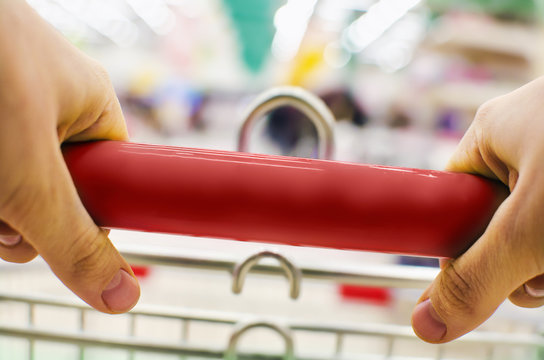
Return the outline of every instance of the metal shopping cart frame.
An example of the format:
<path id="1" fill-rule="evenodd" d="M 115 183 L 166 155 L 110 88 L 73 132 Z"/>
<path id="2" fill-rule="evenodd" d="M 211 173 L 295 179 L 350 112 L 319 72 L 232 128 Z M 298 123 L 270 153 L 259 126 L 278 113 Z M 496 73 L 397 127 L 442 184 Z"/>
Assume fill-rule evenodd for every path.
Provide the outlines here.
<path id="1" fill-rule="evenodd" d="M 25 304 L 28 312 L 28 323 L 24 325 L 0 324 L 0 335 L 27 339 L 29 348 L 28 355 L 29 360 L 34 359 L 34 347 L 37 340 L 78 345 L 81 360 L 85 360 L 85 349 L 98 346 L 125 350 L 129 353 L 144 352 L 178 355 L 182 358 L 215 359 L 282 359 L 286 360 L 357 359 L 394 359 L 393 350 L 397 341 L 417 339 L 411 328 L 404 325 L 372 323 L 355 324 L 341 323 L 321 323 L 276 317 L 264 318 L 242 313 L 220 312 L 161 306 L 138 306 L 128 314 L 129 324 L 128 332 L 115 337 L 102 335 L 86 329 L 86 317 L 95 310 L 75 299 L 37 295 L 29 295 L 0 292 L 0 305 L 7 302 Z M 240 262 L 231 259 L 202 253 L 200 257 L 190 254 L 186 256 L 181 252 L 173 253 L 159 249 L 150 252 L 148 248 L 121 248 L 123 255 L 131 262 L 136 264 L 169 266 L 231 272 L 233 279 L 233 288 L 241 290 L 244 276 L 250 271 L 273 276 L 283 276 L 288 272 L 295 271 L 289 276 L 291 292 L 306 279 L 372 286 L 381 286 L 399 288 L 422 288 L 428 285 L 436 273 L 436 269 L 424 268 L 408 268 L 402 265 L 364 266 L 348 271 L 334 270 L 324 267 L 299 267 L 277 252 L 261 251 Z M 544 337 L 535 330 L 534 335 L 502 332 L 476 331 L 464 337 L 456 342 L 483 346 L 486 350 L 486 359 L 498 359 L 500 348 L 513 347 L 535 354 L 544 346 Z M 285 343 L 285 354 L 259 354 L 237 353 L 237 343 L 244 334 L 256 328 L 267 328 L 278 334 Z M 175 342 L 150 341 L 135 335 L 136 323 L 140 317 L 153 317 L 178 321 L 183 329 L 181 338 Z M 335 336 L 335 353 L 309 357 L 298 355 L 293 335 L 300 331 L 314 333 L 325 333 Z M 48 328 L 35 325 L 35 315 L 41 305 L 78 311 L 79 331 L 68 331 L 56 329 L 54 325 Z M 225 348 L 209 347 L 191 343 L 188 336 L 194 323 L 226 325 L 231 326 L 231 336 Z M 387 348 L 382 355 L 346 354 L 343 350 L 345 336 L 370 337 L 387 341 Z M 449 345 L 437 346 L 435 356 L 429 359 L 444 359 L 443 355 Z M 283 265 L 258 265 L 259 259 L 273 258 Z M 416 359 L 407 355 L 404 359 Z"/>

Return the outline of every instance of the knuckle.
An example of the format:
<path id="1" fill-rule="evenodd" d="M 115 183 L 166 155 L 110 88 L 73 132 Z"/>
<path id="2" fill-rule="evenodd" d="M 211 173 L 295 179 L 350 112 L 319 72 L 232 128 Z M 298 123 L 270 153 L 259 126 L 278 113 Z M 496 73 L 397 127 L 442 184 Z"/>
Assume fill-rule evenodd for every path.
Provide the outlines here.
<path id="1" fill-rule="evenodd" d="M 500 122 L 503 117 L 502 114 L 505 103 L 509 95 L 507 94 L 488 100 L 479 106 L 477 110 L 474 118 L 473 123 L 477 128 L 488 131 L 492 129 L 496 128 L 498 122 Z"/>
<path id="2" fill-rule="evenodd" d="M 104 86 L 109 87 L 107 88 L 112 87 L 111 79 L 109 74 L 107 70 L 99 63 L 93 60 L 94 61 L 93 65 L 93 69 L 96 77 L 97 77 L 99 83 Z"/>
<path id="3" fill-rule="evenodd" d="M 72 253 L 71 258 L 71 264 L 73 275 L 76 277 L 87 277 L 92 276 L 98 278 L 100 277 L 104 269 L 104 265 L 108 263 L 111 256 L 111 245 L 100 229 L 88 228 L 75 238 L 74 245 L 71 249 Z"/>
<path id="4" fill-rule="evenodd" d="M 484 123 L 489 120 L 492 116 L 493 111 L 494 111 L 496 99 L 492 99 L 487 101 L 478 107 L 474 120 L 475 122 L 479 124 Z"/>
<path id="5" fill-rule="evenodd" d="M 470 315 L 475 313 L 475 305 L 480 297 L 478 282 L 476 278 L 472 276 L 468 277 L 464 274 L 462 274 L 456 269 L 454 264 L 452 263 L 442 271 L 439 278 L 438 287 L 437 298 L 440 309 L 439 310 L 446 318 L 457 317 L 461 314 L 465 316 Z"/>

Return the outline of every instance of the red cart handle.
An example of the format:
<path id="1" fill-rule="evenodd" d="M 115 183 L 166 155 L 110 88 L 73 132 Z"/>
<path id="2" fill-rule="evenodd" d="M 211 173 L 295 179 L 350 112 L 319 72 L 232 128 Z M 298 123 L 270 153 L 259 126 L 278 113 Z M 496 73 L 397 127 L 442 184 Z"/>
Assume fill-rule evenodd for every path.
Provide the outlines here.
<path id="1" fill-rule="evenodd" d="M 64 146 L 65 159 L 83 203 L 97 224 L 103 227 L 275 243 L 385 252 L 440 257 L 455 257 L 467 249 L 483 232 L 498 206 L 508 193 L 502 185 L 474 175 L 308 159 L 108 141 Z"/>

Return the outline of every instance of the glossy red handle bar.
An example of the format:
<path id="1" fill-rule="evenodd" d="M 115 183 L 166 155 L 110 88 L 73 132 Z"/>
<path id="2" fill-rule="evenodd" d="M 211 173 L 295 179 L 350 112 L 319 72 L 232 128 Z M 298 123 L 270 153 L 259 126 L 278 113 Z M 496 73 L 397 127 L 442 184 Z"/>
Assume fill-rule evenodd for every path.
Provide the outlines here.
<path id="1" fill-rule="evenodd" d="M 439 257 L 455 257 L 468 248 L 484 230 L 496 209 L 508 193 L 502 185 L 473 175 L 307 159 L 107 141 L 64 146 L 64 156 L 83 203 L 97 224 L 103 227 L 298 245 L 375 251 Z"/>

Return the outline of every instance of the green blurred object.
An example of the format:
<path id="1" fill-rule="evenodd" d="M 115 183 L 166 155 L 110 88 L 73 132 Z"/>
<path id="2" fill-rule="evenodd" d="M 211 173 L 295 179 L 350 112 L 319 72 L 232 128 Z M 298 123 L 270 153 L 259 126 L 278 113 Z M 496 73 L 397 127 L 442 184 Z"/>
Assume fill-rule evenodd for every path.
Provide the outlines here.
<path id="1" fill-rule="evenodd" d="M 438 11 L 461 10 L 484 12 L 497 16 L 509 18 L 527 20 L 542 20 L 543 16 L 542 11 L 543 0 L 427 0 L 428 5 L 433 9 Z"/>
<path id="2" fill-rule="evenodd" d="M 237 31 L 240 45 L 241 56 L 244 63 L 249 70 L 254 73 L 259 73 L 264 66 L 270 54 L 270 49 L 275 32 L 275 28 L 273 24 L 274 16 L 278 8 L 282 6 L 285 2 L 284 0 L 223 0 L 224 5 L 233 22 L 233 24 Z"/>

